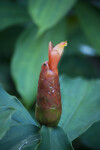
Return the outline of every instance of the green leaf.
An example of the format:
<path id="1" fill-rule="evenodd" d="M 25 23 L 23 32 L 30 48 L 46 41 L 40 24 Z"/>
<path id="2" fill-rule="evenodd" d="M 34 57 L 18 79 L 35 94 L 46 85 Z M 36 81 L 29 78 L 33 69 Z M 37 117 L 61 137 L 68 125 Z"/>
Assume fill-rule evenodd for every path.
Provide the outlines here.
<path id="1" fill-rule="evenodd" d="M 93 123 L 92 127 L 91 127 L 79 138 L 83 144 L 84 144 L 89 147 L 93 149 L 99 150 L 100 148 L 100 122 L 98 122 L 94 124 Z"/>
<path id="2" fill-rule="evenodd" d="M 47 59 L 48 61 L 48 47 L 49 41 L 53 41 L 53 43 L 54 45 L 64 40 L 66 40 L 66 20 L 63 20 L 61 23 L 51 30 L 50 30 L 41 36 L 40 38 L 36 38 L 37 30 L 35 27 L 31 27 L 24 31 L 22 35 L 19 38 L 17 42 L 15 52 L 13 57 L 11 69 L 12 69 L 12 75 L 16 84 L 17 89 L 23 99 L 25 104 L 29 107 L 32 103 L 33 105 L 33 101 L 36 96 L 38 81 L 42 63 L 44 63 Z"/>
<path id="3" fill-rule="evenodd" d="M 100 120 L 100 80 L 91 80 L 89 81 L 81 78 L 77 78 L 73 79 L 62 76 L 60 79 L 61 86 L 62 104 L 62 115 L 59 124 L 67 133 L 71 141 L 75 139 L 83 133 L 95 122 L 99 120 Z"/>
<path id="4" fill-rule="evenodd" d="M 2 147 L 2 150 L 6 150 L 13 149 L 13 150 L 20 149 L 28 147 L 31 147 L 32 150 L 36 147 L 40 139 L 39 131 L 40 129 L 37 125 L 35 121 L 36 120 L 33 120 L 22 104 L 14 97 L 6 93 L 0 86 L 0 147 Z"/>
<path id="5" fill-rule="evenodd" d="M 11 122 L 11 116 L 14 111 L 14 109 L 12 108 L 4 107 L 0 107 L 0 140 L 4 137 L 7 131 L 9 130 Z"/>
<path id="6" fill-rule="evenodd" d="M 15 109 L 14 114 L 12 114 L 12 119 L 17 123 L 26 124 L 30 124 L 38 126 L 38 125 L 35 120 L 34 118 L 34 121 L 28 112 L 16 97 L 12 96 L 5 92 L 1 86 L 0 87 L 0 107 L 9 107 Z"/>
<path id="7" fill-rule="evenodd" d="M 68 12 L 73 6 L 75 4 L 76 0 L 61 0 L 63 1 L 59 0 L 45 0 L 47 1 L 43 0 L 29 0 L 29 12 L 34 22 L 38 25 L 39 29 L 38 35 L 39 34 L 41 34 L 46 30 L 52 27 L 58 23 Z"/>
<path id="8" fill-rule="evenodd" d="M 10 2 L 5 1 L 7 2 L 0 2 L 0 30 L 2 30 L 10 26 L 17 24 L 19 24 L 27 22 L 29 20 L 29 16 L 26 8 L 17 4 L 14 4 Z"/>
<path id="9" fill-rule="evenodd" d="M 100 40 L 99 42 L 100 36 L 100 11 L 91 5 L 87 4 L 89 3 L 79 2 L 76 6 L 76 12 L 79 20 L 81 24 L 82 30 L 83 28 L 84 33 L 87 37 L 91 43 L 91 45 L 95 48 L 96 52 L 96 53 L 100 55 Z"/>
<path id="10" fill-rule="evenodd" d="M 41 135 L 41 139 L 40 143 L 37 148 L 36 150 L 71 150 L 73 149 L 69 140 L 67 136 L 63 130 L 62 128 L 58 127 L 52 128 L 43 126 L 41 129 L 40 134 Z"/>
<path id="11" fill-rule="evenodd" d="M 28 124 L 26 125 L 17 125 L 10 128 L 10 130 L 6 133 L 5 137 L 1 140 L 0 141 L 0 146 L 2 149 L 3 150 L 9 150 L 11 149 L 16 150 L 28 148 L 26 149 L 29 150 L 28 146 L 29 148 L 31 145 L 31 150 L 35 150 L 35 148 L 37 145 L 39 141 L 40 137 L 38 132 L 39 130 L 36 126 L 32 125 L 28 125 Z"/>

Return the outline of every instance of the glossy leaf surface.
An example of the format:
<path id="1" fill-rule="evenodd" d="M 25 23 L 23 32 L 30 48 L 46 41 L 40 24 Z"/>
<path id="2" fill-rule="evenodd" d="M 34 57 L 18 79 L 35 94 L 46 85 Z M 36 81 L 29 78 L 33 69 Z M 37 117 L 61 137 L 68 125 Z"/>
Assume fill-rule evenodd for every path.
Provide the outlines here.
<path id="1" fill-rule="evenodd" d="M 27 148 L 27 149 L 28 150 L 28 146 L 29 148 L 31 145 L 32 149 L 33 150 L 35 150 L 35 148 L 37 145 L 39 141 L 40 135 L 39 137 L 38 129 L 37 127 L 33 125 L 28 125 L 28 124 L 26 125 L 20 125 L 12 126 L 8 132 L 6 133 L 5 137 L 1 140 L 0 141 L 0 147 L 2 147 L 2 150 L 8 150 L 10 149 L 15 150 L 19 150 L 19 149 L 21 150 Z"/>
<path id="2" fill-rule="evenodd" d="M 28 112 L 17 98 L 8 94 L 8 93 L 4 91 L 2 87 L 0 85 L 0 107 L 6 107 L 10 108 L 8 107 L 15 109 L 14 114 L 12 116 L 13 120 L 17 123 L 28 124 L 38 125 L 37 124 L 32 118 Z"/>
<path id="3" fill-rule="evenodd" d="M 21 103 L 14 97 L 10 95 L 3 90 L 1 86 L 0 87 L 0 148 L 2 148 L 2 150 L 6 150 L 13 149 L 13 150 L 26 148 L 27 147 L 31 147 L 31 149 L 35 148 L 37 145 L 40 139 L 40 137 L 39 132 L 40 128 L 36 126 L 37 124 L 31 117 L 30 115 Z"/>
<path id="4" fill-rule="evenodd" d="M 70 79 L 72 78 L 67 78 L 66 76 L 62 76 L 60 79 L 61 86 L 62 104 L 62 109 L 63 107 L 62 116 L 59 125 L 66 131 L 71 141 L 75 139 L 88 129 L 93 123 L 99 120 L 100 120 L 100 80 L 90 80 L 90 81 L 80 78 Z"/>
<path id="5" fill-rule="evenodd" d="M 10 128 L 11 120 L 11 116 L 14 111 L 14 109 L 12 108 L 4 107 L 0 107 L 0 140 L 1 140 L 9 129 Z"/>
<path id="6" fill-rule="evenodd" d="M 51 128 L 43 126 L 41 129 L 40 133 L 41 137 L 41 139 L 40 143 L 37 148 L 36 150 L 45 150 L 43 149 L 48 150 L 73 150 L 73 149 L 69 140 L 67 136 L 63 130 L 63 129 L 59 127 Z"/>

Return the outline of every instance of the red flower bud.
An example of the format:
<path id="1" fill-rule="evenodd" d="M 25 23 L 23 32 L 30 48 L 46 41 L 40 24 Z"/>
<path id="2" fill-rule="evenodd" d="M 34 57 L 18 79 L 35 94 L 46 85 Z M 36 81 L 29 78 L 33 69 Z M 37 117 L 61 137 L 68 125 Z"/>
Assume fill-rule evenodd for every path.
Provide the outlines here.
<path id="1" fill-rule="evenodd" d="M 42 65 L 40 74 L 38 84 L 37 103 L 36 101 L 35 115 L 37 119 L 41 125 L 43 124 L 49 126 L 56 126 L 58 123 L 60 119 L 62 110 L 61 100 L 60 87 L 59 81 L 58 70 L 57 66 L 60 59 L 62 55 L 64 47 L 64 46 L 68 45 L 67 44 L 66 40 L 65 42 L 61 42 L 60 44 L 57 44 L 54 48 L 51 42 L 49 44 L 49 62 L 47 61 Z"/>

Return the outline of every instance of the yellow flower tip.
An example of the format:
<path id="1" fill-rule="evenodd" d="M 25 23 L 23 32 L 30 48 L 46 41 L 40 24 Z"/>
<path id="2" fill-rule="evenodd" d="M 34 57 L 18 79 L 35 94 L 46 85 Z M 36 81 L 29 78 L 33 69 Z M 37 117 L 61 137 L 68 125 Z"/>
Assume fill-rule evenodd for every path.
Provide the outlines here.
<path id="1" fill-rule="evenodd" d="M 67 46 L 67 41 L 63 42 L 62 41 L 59 45 L 63 46 L 63 47 Z"/>
<path id="2" fill-rule="evenodd" d="M 63 42 L 62 42 L 56 45 L 53 49 L 54 50 L 58 51 L 58 52 L 61 56 L 64 50 L 64 47 L 67 46 L 67 41 Z"/>

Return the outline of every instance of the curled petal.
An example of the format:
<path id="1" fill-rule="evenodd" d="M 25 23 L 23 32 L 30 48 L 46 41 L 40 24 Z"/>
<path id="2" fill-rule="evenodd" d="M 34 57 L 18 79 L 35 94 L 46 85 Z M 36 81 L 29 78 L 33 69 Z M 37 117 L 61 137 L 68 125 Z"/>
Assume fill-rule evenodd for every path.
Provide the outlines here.
<path id="1" fill-rule="evenodd" d="M 49 44 L 49 66 L 52 71 L 55 71 L 55 73 L 59 73 L 58 72 L 57 66 L 63 53 L 64 47 L 67 46 L 67 41 L 63 42 L 59 43 L 61 44 L 57 44 L 54 48 L 51 42 Z"/>

